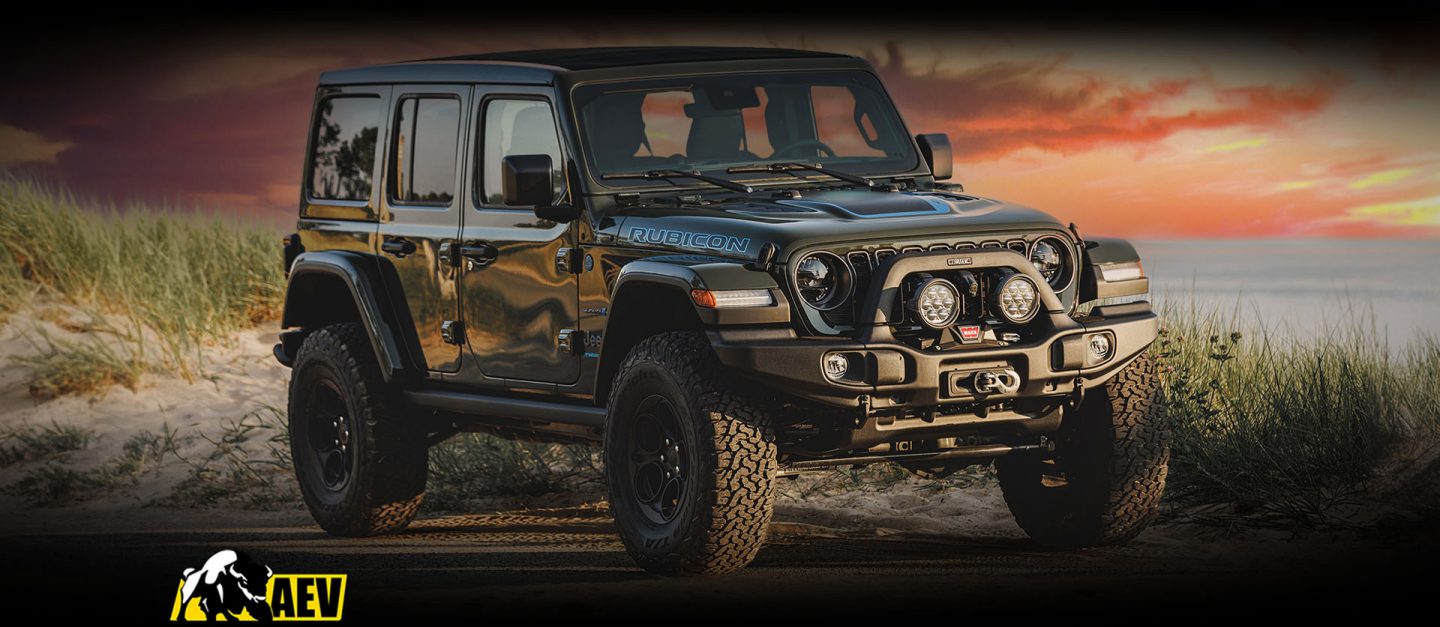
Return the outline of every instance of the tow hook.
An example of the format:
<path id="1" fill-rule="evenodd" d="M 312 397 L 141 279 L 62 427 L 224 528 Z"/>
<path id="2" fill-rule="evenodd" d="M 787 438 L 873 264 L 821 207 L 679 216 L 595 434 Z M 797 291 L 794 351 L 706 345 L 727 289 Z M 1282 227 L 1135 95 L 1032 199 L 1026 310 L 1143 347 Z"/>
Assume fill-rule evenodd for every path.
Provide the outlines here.
<path id="1" fill-rule="evenodd" d="M 1020 376 L 1013 368 L 999 371 L 984 371 L 978 372 L 974 375 L 972 384 L 974 391 L 978 394 L 1010 394 L 1016 392 L 1020 386 Z"/>
<path id="2" fill-rule="evenodd" d="M 1074 387 L 1072 391 L 1070 403 L 1066 410 L 1073 411 L 1078 410 L 1084 399 L 1084 392 L 1083 379 L 1077 377 L 1074 381 Z"/>

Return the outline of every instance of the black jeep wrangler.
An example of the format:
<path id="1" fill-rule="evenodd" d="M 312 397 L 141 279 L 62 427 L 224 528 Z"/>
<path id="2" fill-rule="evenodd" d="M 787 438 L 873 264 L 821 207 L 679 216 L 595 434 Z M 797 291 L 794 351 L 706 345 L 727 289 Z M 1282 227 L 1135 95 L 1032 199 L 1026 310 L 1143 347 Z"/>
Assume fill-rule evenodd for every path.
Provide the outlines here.
<path id="1" fill-rule="evenodd" d="M 676 47 L 580 49 L 487 54 L 332 71 L 322 75 L 314 107 L 297 232 L 286 240 L 287 295 L 277 359 L 290 367 L 289 420 L 296 471 L 306 504 L 326 532 L 350 536 L 396 531 L 413 519 L 426 489 L 428 447 L 461 430 L 484 430 L 520 438 L 601 441 L 611 507 L 628 553 L 647 571 L 672 574 L 722 573 L 745 566 L 767 535 L 777 479 L 809 469 L 892 461 L 926 477 L 993 462 L 1016 521 L 1037 541 L 1066 548 L 1124 542 L 1154 518 L 1169 458 L 1154 361 L 1145 352 L 1158 333 L 1136 251 L 1122 240 L 1083 237 L 1045 213 L 968 194 L 951 177 L 951 148 L 945 135 L 910 135 L 872 67 L 859 58 L 798 50 Z"/>

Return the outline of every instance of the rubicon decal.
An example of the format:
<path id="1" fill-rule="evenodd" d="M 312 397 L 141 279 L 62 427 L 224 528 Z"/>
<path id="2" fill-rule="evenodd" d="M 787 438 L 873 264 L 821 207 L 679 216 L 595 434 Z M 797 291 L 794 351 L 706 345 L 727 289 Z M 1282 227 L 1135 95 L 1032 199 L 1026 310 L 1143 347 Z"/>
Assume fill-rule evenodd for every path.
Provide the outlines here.
<path id="1" fill-rule="evenodd" d="M 277 574 L 268 566 L 258 563 L 241 551 L 223 550 L 214 554 L 199 568 L 186 568 L 178 585 L 170 619 L 174 621 L 212 621 L 216 619 L 262 621 L 338 621 L 342 617 L 348 577 L 342 574 Z"/>
<path id="2" fill-rule="evenodd" d="M 628 233 L 628 239 L 634 243 L 664 245 L 744 253 L 749 247 L 750 239 L 719 234 L 638 227 L 631 227 Z"/>

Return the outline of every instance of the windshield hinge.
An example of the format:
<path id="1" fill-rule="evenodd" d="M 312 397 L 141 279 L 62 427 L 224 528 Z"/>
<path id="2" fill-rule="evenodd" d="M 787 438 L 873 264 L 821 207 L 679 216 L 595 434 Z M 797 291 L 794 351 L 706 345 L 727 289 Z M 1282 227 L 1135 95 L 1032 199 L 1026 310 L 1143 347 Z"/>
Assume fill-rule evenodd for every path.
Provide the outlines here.
<path id="1" fill-rule="evenodd" d="M 555 267 L 557 274 L 563 275 L 572 274 L 579 274 L 582 270 L 581 261 L 583 257 L 582 249 L 575 247 L 565 247 L 557 250 L 555 257 Z"/>

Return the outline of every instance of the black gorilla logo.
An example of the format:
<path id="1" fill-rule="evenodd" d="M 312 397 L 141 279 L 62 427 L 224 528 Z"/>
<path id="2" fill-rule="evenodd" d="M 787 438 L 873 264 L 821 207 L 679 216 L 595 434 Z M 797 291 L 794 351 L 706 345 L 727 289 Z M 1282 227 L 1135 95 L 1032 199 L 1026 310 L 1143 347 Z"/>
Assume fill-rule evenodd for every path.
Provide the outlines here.
<path id="1" fill-rule="evenodd" d="M 260 621 L 270 621 L 272 617 L 271 609 L 266 600 L 267 585 L 274 573 L 269 567 L 253 561 L 244 553 L 231 550 L 222 550 L 210 557 L 200 569 L 186 569 L 183 574 L 184 581 L 181 598 L 180 620 L 184 620 L 185 609 L 193 597 L 200 599 L 200 606 L 208 621 L 214 621 L 218 615 L 224 615 L 229 620 L 236 620 L 239 613 L 248 610 L 250 617 Z"/>

